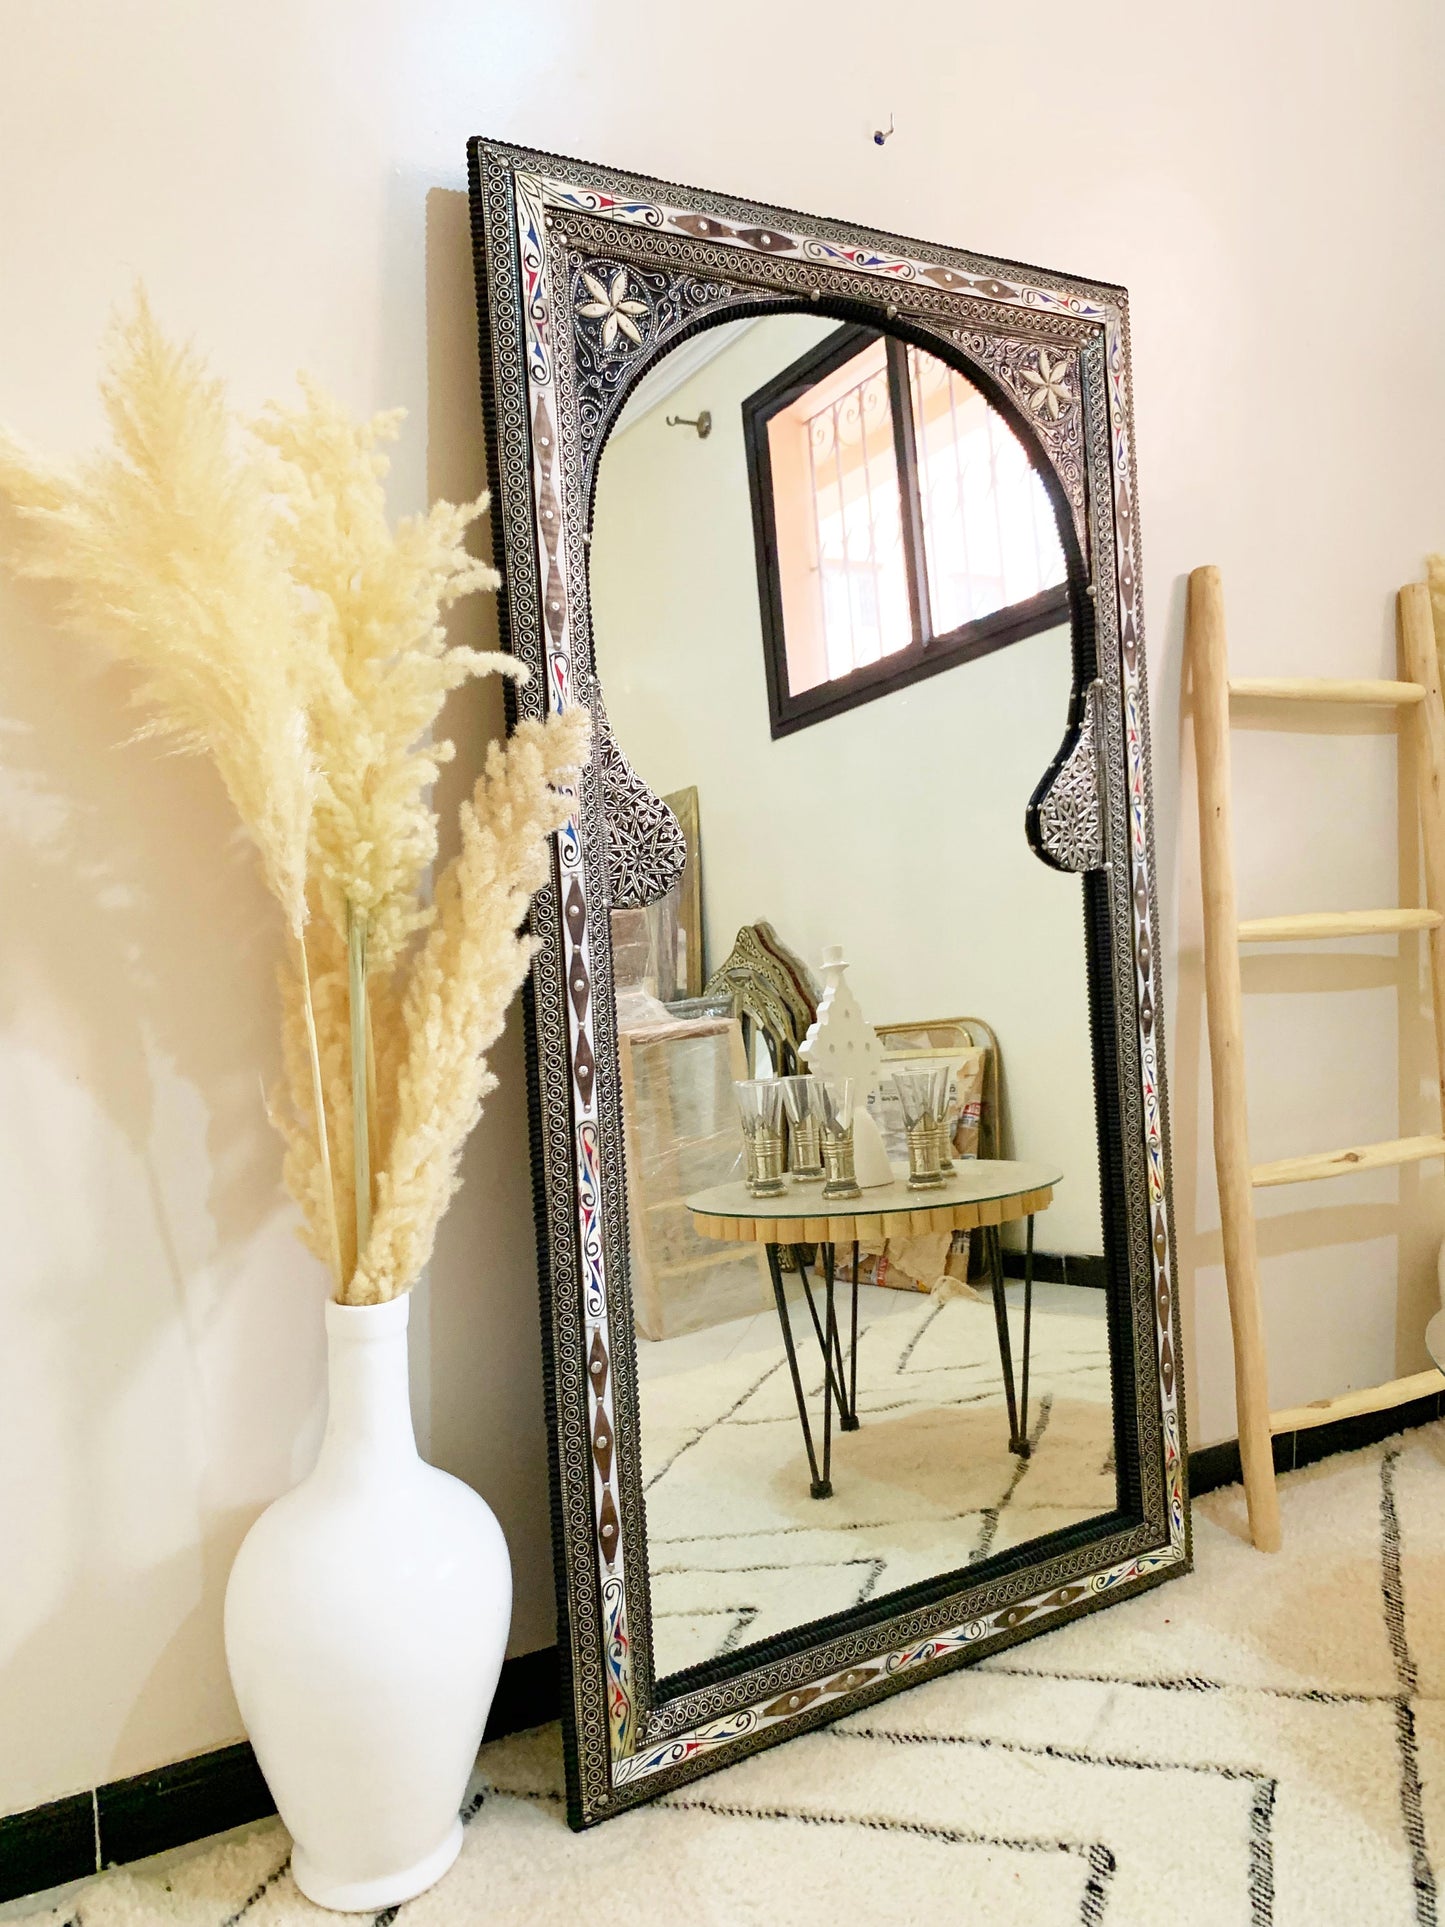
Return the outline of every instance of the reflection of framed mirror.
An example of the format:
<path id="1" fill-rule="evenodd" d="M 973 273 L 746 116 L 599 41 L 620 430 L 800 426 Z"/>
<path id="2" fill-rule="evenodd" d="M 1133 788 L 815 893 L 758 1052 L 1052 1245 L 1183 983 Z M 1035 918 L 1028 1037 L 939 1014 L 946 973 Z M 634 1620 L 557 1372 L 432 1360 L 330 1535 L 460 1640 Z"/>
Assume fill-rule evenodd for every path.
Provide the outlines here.
<path id="1" fill-rule="evenodd" d="M 1116 289 L 480 141 L 472 149 L 486 409 L 508 645 L 533 669 L 522 712 L 605 696 L 608 727 L 533 919 L 541 945 L 529 999 L 571 1820 L 586 1825 L 732 1759 L 1187 1569 L 1189 1554 L 1158 981 L 1126 298 Z M 620 1071 L 608 909 L 646 906 L 674 886 L 684 845 L 662 795 L 694 787 L 709 836 L 701 916 L 714 944 L 764 923 L 809 966 L 846 941 L 849 991 L 883 1028 L 966 1008 L 995 1033 L 1008 1081 L 1006 1143 L 956 1166 L 922 1202 L 898 1167 L 843 1216 L 790 1181 L 764 1217 L 735 1182 L 689 1192 L 690 1091 L 669 1071 L 670 1135 L 656 1151 L 698 1237 L 756 1241 L 769 1260 L 756 1311 L 657 1340 L 639 1334 L 633 1311 Z M 988 1252 L 985 1279 L 929 1293 L 861 1283 L 847 1245 L 906 1239 L 914 1282 L 972 1226 Z M 788 546 L 776 515 L 789 435 L 795 467 L 816 455 Z M 1106 1291 L 1069 1285 L 1084 1258 Z"/>
<path id="2" fill-rule="evenodd" d="M 696 998 L 702 994 L 705 978 L 701 883 L 701 843 L 698 795 L 694 786 L 667 795 L 662 799 L 677 820 L 685 841 L 686 853 L 684 868 L 668 895 L 675 900 L 675 976 L 679 998 Z"/>

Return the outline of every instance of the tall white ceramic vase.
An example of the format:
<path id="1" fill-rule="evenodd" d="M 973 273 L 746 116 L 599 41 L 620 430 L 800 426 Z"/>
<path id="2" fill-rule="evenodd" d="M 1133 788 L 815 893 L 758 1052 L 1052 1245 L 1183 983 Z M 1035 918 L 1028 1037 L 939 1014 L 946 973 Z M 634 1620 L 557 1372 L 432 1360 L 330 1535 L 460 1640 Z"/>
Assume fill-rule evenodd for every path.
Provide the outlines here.
<path id="1" fill-rule="evenodd" d="M 490 1508 L 467 1485 L 421 1461 L 412 1429 L 407 1366 L 408 1295 L 378 1306 L 326 1305 L 330 1411 L 318 1462 L 310 1475 L 257 1519 L 239 1551 L 227 1589 L 225 1647 L 237 1700 L 262 1771 L 294 1841 L 293 1876 L 308 1899 L 339 1911 L 376 1911 L 416 1896 L 447 1872 L 461 1847 L 459 1809 L 498 1680 L 510 1622 L 512 1576 L 504 1537 Z"/>

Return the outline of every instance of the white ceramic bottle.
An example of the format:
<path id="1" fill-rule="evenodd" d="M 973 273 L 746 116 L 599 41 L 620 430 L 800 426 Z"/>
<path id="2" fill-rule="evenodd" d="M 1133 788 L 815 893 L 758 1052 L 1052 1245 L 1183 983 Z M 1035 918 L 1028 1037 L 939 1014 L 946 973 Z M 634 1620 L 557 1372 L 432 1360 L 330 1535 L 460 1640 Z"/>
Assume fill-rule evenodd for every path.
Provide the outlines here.
<path id="1" fill-rule="evenodd" d="M 412 1430 L 407 1365 L 408 1294 L 376 1307 L 326 1305 L 330 1406 L 322 1448 L 314 1472 L 257 1519 L 239 1551 L 227 1589 L 225 1647 L 237 1701 L 263 1773 L 294 1841 L 293 1875 L 302 1892 L 317 1904 L 343 1911 L 375 1911 L 416 1896 L 447 1872 L 461 1847 L 459 1809 L 495 1690 L 511 1618 L 511 1572 L 505 1541 L 493 1513 L 471 1488 L 420 1459 Z"/>
<path id="2" fill-rule="evenodd" d="M 855 1099 L 854 1124 L 854 1165 L 856 1180 L 863 1190 L 891 1185 L 895 1178 L 880 1131 L 869 1110 L 870 1098 L 876 1095 L 883 1059 L 882 1044 L 866 1019 L 845 975 L 849 967 L 840 945 L 826 947 L 822 959 L 823 991 L 814 1020 L 799 1051 L 812 1075 L 849 1076 L 853 1081 Z"/>

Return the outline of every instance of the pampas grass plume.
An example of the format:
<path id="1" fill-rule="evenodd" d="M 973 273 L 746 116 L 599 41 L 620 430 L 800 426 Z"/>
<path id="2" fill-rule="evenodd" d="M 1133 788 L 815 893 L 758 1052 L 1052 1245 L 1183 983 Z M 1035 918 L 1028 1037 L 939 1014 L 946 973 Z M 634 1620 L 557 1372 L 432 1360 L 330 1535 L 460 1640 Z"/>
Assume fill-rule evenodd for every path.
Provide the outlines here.
<path id="1" fill-rule="evenodd" d="M 103 642 L 136 671 L 135 703 L 148 714 L 144 732 L 166 737 L 178 750 L 210 756 L 260 856 L 263 873 L 294 934 L 304 924 L 307 853 L 317 776 L 293 642 L 297 605 L 296 589 L 271 541 L 272 503 L 259 468 L 235 458 L 232 424 L 221 384 L 209 378 L 193 351 L 167 342 L 141 294 L 129 319 L 115 325 L 102 395 L 114 447 L 69 470 L 52 468 L 0 433 L 0 498 L 14 510 L 5 557 L 16 574 L 60 583 L 68 625 Z"/>
<path id="2" fill-rule="evenodd" d="M 462 1147 L 494 1082 L 485 1061 L 533 953 L 520 929 L 589 746 L 589 719 L 580 709 L 521 727 L 506 746 L 495 744 L 461 820 L 461 847 L 429 898 L 425 887 L 439 848 L 432 787 L 453 746 L 435 733 L 446 695 L 471 676 L 522 673 L 510 657 L 449 646 L 443 619 L 451 604 L 500 580 L 465 547 L 487 498 L 388 523 L 383 446 L 400 433 L 400 412 L 359 422 L 303 377 L 300 403 L 241 424 L 193 351 L 166 340 L 142 295 L 115 329 L 102 394 L 113 445 L 70 470 L 52 467 L 0 432 L 0 559 L 19 575 L 60 584 L 68 626 L 102 641 L 132 668 L 146 732 L 211 758 L 251 838 L 293 941 L 280 973 L 283 1079 L 269 1106 L 284 1143 L 283 1178 L 301 1209 L 304 1241 L 329 1267 L 342 1302 L 380 1302 L 416 1282 L 455 1184 Z"/>

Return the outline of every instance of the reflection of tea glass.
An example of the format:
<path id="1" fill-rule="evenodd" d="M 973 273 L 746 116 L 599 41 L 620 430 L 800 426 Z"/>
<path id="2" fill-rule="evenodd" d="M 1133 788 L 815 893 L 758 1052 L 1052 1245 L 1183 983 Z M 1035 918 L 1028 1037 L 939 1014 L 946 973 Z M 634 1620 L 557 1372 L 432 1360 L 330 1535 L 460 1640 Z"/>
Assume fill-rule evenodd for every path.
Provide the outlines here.
<path id="1" fill-rule="evenodd" d="M 941 1159 L 941 1138 L 949 1077 L 948 1066 L 919 1065 L 899 1066 L 894 1073 L 894 1082 L 903 1114 L 909 1154 L 908 1188 L 915 1190 L 939 1188 L 945 1181 Z"/>
<path id="2" fill-rule="evenodd" d="M 789 1169 L 794 1181 L 800 1183 L 820 1182 L 824 1176 L 821 1137 L 823 1114 L 823 1093 L 819 1079 L 811 1076 L 795 1075 L 780 1079 L 789 1127 Z"/>
<path id="3" fill-rule="evenodd" d="M 853 1131 L 853 1080 L 849 1077 L 826 1077 L 813 1080 L 819 1087 L 821 1106 L 821 1146 L 826 1176 L 821 1197 L 830 1200 L 858 1199 L 862 1193 L 855 1174 Z"/>
<path id="4" fill-rule="evenodd" d="M 955 1170 L 948 1131 L 948 1115 L 953 1092 L 954 1066 L 951 1060 L 936 1060 L 921 1066 L 942 1081 L 937 1105 L 938 1159 L 939 1170 L 946 1176 L 952 1176 Z"/>
<path id="5" fill-rule="evenodd" d="M 735 1080 L 734 1086 L 747 1152 L 746 1188 L 752 1197 L 774 1197 L 784 1193 L 783 1158 L 782 1088 L 779 1079 Z"/>

